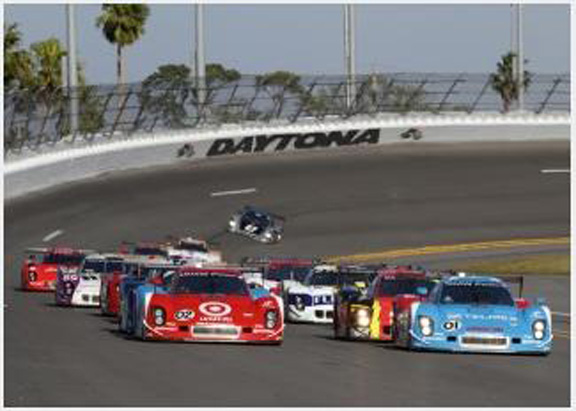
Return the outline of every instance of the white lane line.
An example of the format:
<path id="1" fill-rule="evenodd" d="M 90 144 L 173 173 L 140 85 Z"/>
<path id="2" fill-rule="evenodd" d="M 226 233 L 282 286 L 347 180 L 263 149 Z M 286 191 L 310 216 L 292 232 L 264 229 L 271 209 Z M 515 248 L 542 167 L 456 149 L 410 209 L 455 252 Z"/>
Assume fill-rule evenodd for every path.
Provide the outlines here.
<path id="1" fill-rule="evenodd" d="M 44 242 L 48 242 L 57 237 L 61 235 L 65 231 L 61 230 L 56 230 L 51 233 L 45 236 L 42 240 Z"/>
<path id="2" fill-rule="evenodd" d="M 542 168 L 541 173 L 547 174 L 564 173 L 570 173 L 570 169 L 543 169 Z"/>
<path id="3" fill-rule="evenodd" d="M 568 313 L 557 312 L 551 311 L 551 314 L 556 316 L 565 317 L 570 317 L 570 314 Z"/>
<path id="4" fill-rule="evenodd" d="M 210 194 L 211 197 L 215 197 L 231 195 L 235 195 L 253 193 L 257 191 L 257 189 L 255 188 L 246 188 L 248 189 L 243 189 L 226 191 L 214 192 Z"/>

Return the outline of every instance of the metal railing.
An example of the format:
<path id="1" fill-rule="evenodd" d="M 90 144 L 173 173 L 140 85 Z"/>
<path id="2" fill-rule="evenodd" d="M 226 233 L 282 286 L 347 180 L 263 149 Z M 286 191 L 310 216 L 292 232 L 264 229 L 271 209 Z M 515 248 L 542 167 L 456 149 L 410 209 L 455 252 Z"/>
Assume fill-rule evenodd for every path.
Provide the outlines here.
<path id="1" fill-rule="evenodd" d="M 78 141 L 91 142 L 95 137 L 107 139 L 165 131 L 215 127 L 227 124 L 284 122 L 293 123 L 312 119 L 347 118 L 360 115 L 375 116 L 390 113 L 426 112 L 431 113 L 500 111 L 502 107 L 501 97 L 492 89 L 489 74 L 419 74 L 398 73 L 357 76 L 353 88 L 355 92 L 351 104 L 346 103 L 346 80 L 344 76 L 299 77 L 297 81 L 284 86 L 257 76 L 245 76 L 237 81 L 225 83 L 207 78 L 204 101 L 198 101 L 198 91 L 190 80 L 170 79 L 154 83 L 142 83 L 118 86 L 95 86 L 79 87 L 74 94 L 68 89 L 5 90 L 4 103 L 4 154 L 17 154 L 24 148 L 33 150 L 63 141 L 73 144 Z M 570 78 L 568 74 L 558 75 L 534 75 L 524 98 L 524 110 L 534 113 L 570 111 Z M 70 129 L 69 96 L 77 96 L 79 108 L 77 130 Z"/>

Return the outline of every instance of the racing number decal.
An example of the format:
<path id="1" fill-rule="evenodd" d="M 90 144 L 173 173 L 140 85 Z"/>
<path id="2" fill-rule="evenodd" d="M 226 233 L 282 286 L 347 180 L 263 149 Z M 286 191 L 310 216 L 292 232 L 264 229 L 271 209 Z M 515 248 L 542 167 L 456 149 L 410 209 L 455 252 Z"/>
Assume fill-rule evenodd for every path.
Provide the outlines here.
<path id="1" fill-rule="evenodd" d="M 194 317 L 194 313 L 192 310 L 188 310 L 184 309 L 185 310 L 180 310 L 175 313 L 174 316 L 176 320 L 183 321 L 192 319 Z"/>
<path id="2" fill-rule="evenodd" d="M 203 303 L 199 306 L 199 310 L 205 315 L 215 317 L 220 317 L 224 316 L 228 314 L 232 311 L 232 308 L 227 304 L 219 302 L 207 302 Z"/>

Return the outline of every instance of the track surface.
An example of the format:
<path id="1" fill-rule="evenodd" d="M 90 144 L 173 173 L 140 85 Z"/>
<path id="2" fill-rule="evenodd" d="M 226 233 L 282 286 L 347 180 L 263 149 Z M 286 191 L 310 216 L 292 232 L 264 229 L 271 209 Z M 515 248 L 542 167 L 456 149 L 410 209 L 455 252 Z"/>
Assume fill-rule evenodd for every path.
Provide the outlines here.
<path id="1" fill-rule="evenodd" d="M 21 253 L 25 247 L 41 245 L 44 237 L 58 229 L 64 233 L 50 242 L 112 250 L 120 240 L 159 239 L 168 234 L 196 233 L 217 240 L 230 260 L 258 254 L 333 255 L 435 244 L 531 237 L 568 236 L 570 228 L 570 176 L 539 173 L 542 168 L 569 168 L 569 142 L 440 145 L 412 144 L 372 149 L 214 161 L 104 177 L 13 201 L 5 206 L 5 406 L 172 406 L 530 406 L 568 406 L 570 402 L 570 340 L 558 337 L 550 357 L 535 357 L 410 353 L 395 349 L 388 344 L 339 342 L 332 339 L 330 327 L 289 324 L 282 347 L 127 342 L 115 332 L 116 326 L 89 309 L 63 309 L 53 306 L 50 294 L 27 294 L 16 291 Z M 247 203 L 261 206 L 288 217 L 286 236 L 281 244 L 267 247 L 221 232 L 231 212 Z M 529 293 L 545 292 L 554 312 L 569 309 L 569 278 L 529 278 Z M 209 193 L 256 187 L 257 193 L 234 196 L 211 197 Z"/>

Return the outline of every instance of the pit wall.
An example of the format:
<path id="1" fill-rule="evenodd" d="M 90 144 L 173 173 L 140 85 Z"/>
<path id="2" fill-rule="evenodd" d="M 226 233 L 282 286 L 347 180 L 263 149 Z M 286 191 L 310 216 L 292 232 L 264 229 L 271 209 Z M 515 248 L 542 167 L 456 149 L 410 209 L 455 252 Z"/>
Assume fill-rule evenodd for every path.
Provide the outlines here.
<path id="1" fill-rule="evenodd" d="M 130 136 L 130 138 L 96 139 L 91 143 L 82 142 L 72 145 L 64 143 L 37 151 L 23 153 L 5 158 L 4 173 L 4 199 L 12 199 L 60 184 L 94 177 L 104 173 L 157 166 L 186 161 L 195 161 L 276 152 L 331 149 L 355 146 L 376 146 L 395 143 L 400 144 L 439 143 L 553 140 L 570 140 L 570 117 L 567 113 L 551 114 L 503 114 L 495 113 L 467 115 L 459 114 L 389 116 L 377 119 L 343 120 L 278 125 L 228 126 L 215 129 L 194 130 Z M 418 128 L 422 133 L 422 139 L 402 138 L 401 134 L 410 128 Z"/>

